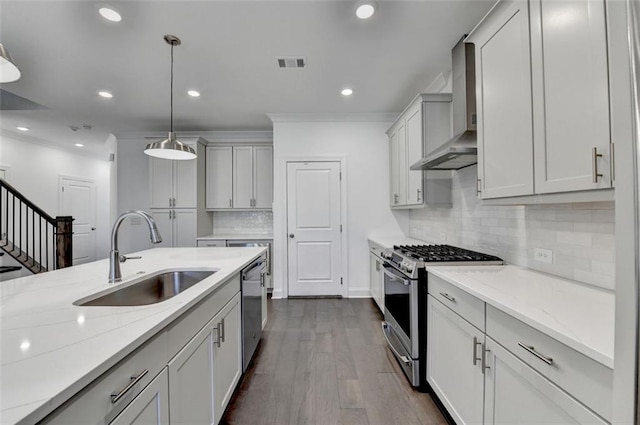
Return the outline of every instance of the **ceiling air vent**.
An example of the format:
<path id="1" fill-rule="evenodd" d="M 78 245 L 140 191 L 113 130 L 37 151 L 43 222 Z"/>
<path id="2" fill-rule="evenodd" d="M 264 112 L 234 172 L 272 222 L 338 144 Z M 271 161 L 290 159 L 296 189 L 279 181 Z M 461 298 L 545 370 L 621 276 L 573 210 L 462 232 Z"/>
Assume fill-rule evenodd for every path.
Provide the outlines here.
<path id="1" fill-rule="evenodd" d="M 277 63 L 279 68 L 296 68 L 300 69 L 306 67 L 306 57 L 277 57 Z"/>

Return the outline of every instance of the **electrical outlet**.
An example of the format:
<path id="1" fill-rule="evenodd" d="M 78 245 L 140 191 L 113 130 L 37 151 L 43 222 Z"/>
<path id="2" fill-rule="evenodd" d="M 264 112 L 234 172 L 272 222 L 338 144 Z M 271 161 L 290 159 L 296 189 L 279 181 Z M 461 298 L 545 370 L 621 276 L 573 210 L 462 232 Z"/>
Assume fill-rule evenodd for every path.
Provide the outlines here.
<path id="1" fill-rule="evenodd" d="M 539 248 L 535 248 L 534 251 L 534 259 L 541 262 L 551 264 L 553 263 L 553 251 L 551 250 Z"/>
<path id="2" fill-rule="evenodd" d="M 439 237 L 440 237 L 440 241 L 445 242 L 447 241 L 447 234 L 444 232 L 440 232 Z"/>

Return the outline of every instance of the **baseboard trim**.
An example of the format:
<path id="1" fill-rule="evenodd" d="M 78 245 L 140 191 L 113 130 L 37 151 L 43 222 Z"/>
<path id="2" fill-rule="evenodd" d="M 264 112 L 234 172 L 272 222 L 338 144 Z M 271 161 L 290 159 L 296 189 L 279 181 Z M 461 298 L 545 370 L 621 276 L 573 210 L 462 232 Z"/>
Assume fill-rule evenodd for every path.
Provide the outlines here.
<path id="1" fill-rule="evenodd" d="M 283 292 L 282 290 L 278 290 L 274 289 L 272 293 L 272 299 L 283 299 Z"/>
<path id="2" fill-rule="evenodd" d="M 370 289 L 368 288 L 349 288 L 348 294 L 348 298 L 372 298 L 371 296 Z"/>

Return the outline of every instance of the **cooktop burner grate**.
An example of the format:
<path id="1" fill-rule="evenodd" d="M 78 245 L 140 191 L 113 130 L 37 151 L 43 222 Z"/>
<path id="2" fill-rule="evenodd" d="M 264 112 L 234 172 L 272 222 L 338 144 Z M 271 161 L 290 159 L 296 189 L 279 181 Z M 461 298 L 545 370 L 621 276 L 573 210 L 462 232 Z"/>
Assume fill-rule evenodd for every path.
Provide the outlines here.
<path id="1" fill-rule="evenodd" d="M 500 258 L 493 256 L 469 250 L 448 245 L 400 245 L 393 248 L 406 256 L 422 262 L 455 262 L 466 261 L 471 262 L 476 261 L 480 262 L 487 261 L 502 261 Z"/>

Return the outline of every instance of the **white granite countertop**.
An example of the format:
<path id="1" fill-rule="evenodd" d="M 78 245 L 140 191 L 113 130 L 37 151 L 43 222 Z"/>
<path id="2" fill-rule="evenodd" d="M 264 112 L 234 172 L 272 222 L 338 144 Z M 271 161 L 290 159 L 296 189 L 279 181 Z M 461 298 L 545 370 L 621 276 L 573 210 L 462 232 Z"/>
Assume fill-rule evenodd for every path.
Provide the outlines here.
<path id="1" fill-rule="evenodd" d="M 197 240 L 273 240 L 273 234 L 212 234 L 214 235 L 202 236 L 197 238 Z"/>
<path id="2" fill-rule="evenodd" d="M 239 271 L 266 248 L 158 248 L 135 253 L 143 258 L 122 263 L 123 283 L 107 284 L 108 260 L 104 260 L 3 282 L 0 287 L 0 423 L 4 425 L 37 422 L 119 361 L 141 344 L 153 336 L 213 291 L 222 282 Z M 175 297 L 156 304 L 132 307 L 81 307 L 73 305 L 74 301 L 141 277 L 137 272 L 144 271 L 146 275 L 157 272 L 186 268 L 201 270 L 217 270 L 214 274 Z"/>
<path id="3" fill-rule="evenodd" d="M 407 237 L 399 234 L 400 235 L 369 235 L 368 240 L 384 248 L 391 249 L 395 245 L 422 245 L 431 243 Z"/>
<path id="4" fill-rule="evenodd" d="M 613 292 L 535 271 L 515 266 L 491 266 L 427 267 L 427 271 L 471 294 L 500 310 L 514 317 L 585 355 L 612 369 L 614 364 L 614 338 L 615 300 Z"/>

